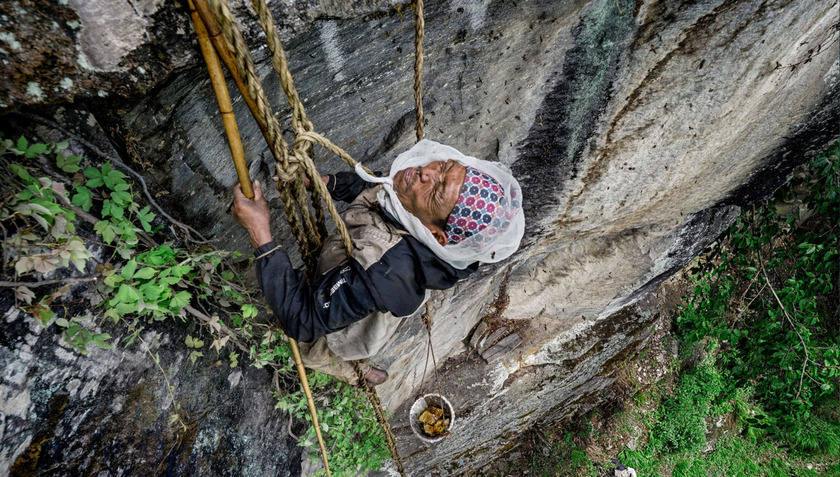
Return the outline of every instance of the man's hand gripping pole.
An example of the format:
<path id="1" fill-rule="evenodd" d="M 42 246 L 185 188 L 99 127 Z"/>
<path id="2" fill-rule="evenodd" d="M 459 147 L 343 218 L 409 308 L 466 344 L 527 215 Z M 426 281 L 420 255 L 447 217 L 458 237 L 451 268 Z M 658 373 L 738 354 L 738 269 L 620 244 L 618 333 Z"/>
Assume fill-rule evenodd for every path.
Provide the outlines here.
<path id="1" fill-rule="evenodd" d="M 188 0 L 194 25 L 217 99 L 223 119 L 242 193 L 247 199 L 252 200 L 256 197 L 250 180 L 242 148 L 240 135 L 233 114 L 229 96 L 219 60 L 208 37 L 207 29 L 197 13 L 193 0 Z M 325 444 L 321 432 L 314 401 L 310 389 L 297 342 L 289 336 L 289 344 L 307 401 L 313 424 L 321 451 L 327 476 L 331 477 Z"/>

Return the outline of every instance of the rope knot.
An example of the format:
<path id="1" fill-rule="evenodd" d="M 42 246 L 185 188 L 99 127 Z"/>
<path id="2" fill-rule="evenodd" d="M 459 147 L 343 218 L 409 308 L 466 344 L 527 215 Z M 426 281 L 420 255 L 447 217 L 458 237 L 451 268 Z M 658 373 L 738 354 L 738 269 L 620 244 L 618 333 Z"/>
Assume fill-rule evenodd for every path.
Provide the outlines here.
<path id="1" fill-rule="evenodd" d="M 275 162 L 275 166 L 276 173 L 279 179 L 278 184 L 278 190 L 282 183 L 285 187 L 286 184 L 293 183 L 298 180 L 301 173 L 299 163 L 296 159 L 290 158 L 288 166 L 284 168 L 280 161 Z"/>
<path id="2" fill-rule="evenodd" d="M 425 305 L 425 312 L 422 314 L 421 319 L 423 324 L 429 332 L 430 332 L 433 325 L 433 321 L 430 313 L 428 301 Z"/>

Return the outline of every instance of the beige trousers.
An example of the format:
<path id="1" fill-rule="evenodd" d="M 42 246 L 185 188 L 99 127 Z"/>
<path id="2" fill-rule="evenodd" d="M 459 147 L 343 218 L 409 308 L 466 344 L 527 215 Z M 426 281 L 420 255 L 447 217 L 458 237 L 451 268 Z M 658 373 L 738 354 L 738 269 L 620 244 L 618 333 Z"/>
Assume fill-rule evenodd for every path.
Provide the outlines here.
<path id="1" fill-rule="evenodd" d="M 359 384 L 357 376 L 352 363 L 344 360 L 329 349 L 327 345 L 326 337 L 322 337 L 311 343 L 301 342 L 298 343 L 301 354 L 301 358 L 305 367 L 310 369 L 328 374 L 342 381 L 355 386 Z M 372 368 L 366 359 L 360 365 L 363 373 L 365 374 Z"/>

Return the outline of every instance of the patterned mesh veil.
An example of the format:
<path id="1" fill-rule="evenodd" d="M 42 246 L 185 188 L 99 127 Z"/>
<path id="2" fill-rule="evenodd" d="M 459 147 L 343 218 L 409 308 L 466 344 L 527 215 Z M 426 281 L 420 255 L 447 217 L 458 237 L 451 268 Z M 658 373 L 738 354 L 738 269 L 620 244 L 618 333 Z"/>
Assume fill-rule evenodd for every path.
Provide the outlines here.
<path id="1" fill-rule="evenodd" d="M 454 148 L 428 140 L 423 140 L 398 156 L 393 163 L 388 177 L 377 178 L 366 173 L 359 166 L 355 167 L 357 174 L 368 182 L 382 183 L 383 187 L 377 197 L 380 205 L 397 218 L 412 235 L 426 245 L 438 256 L 456 268 L 463 269 L 474 262 L 493 263 L 506 259 L 517 250 L 524 232 L 524 213 L 522 209 L 522 193 L 518 183 L 505 164 L 486 161 L 464 155 Z M 494 209 L 488 221 L 473 229 L 466 233 L 466 228 L 460 233 L 456 244 L 451 239 L 445 247 L 440 245 L 429 230 L 413 215 L 404 209 L 393 188 L 393 179 L 398 171 L 408 168 L 422 166 L 434 161 L 445 161 L 451 159 L 455 160 L 468 168 L 468 179 L 486 180 L 501 189 L 497 194 L 505 199 L 494 203 Z M 446 232 L 451 235 L 456 225 L 451 218 Z M 459 203 L 454 212 L 463 211 L 463 204 Z"/>

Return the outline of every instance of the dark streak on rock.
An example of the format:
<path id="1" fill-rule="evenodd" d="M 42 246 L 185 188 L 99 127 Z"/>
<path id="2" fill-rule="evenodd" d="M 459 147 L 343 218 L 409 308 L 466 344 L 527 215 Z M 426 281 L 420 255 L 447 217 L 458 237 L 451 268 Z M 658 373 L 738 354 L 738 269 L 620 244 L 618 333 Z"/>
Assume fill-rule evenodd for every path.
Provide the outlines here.
<path id="1" fill-rule="evenodd" d="M 731 192 L 721 203 L 744 207 L 767 198 L 787 181 L 795 168 L 825 150 L 830 142 L 837 140 L 840 135 L 840 83 L 835 83 L 833 91 L 827 94 L 820 105 L 810 117 L 800 123 L 800 128 L 784 141 L 785 142 L 765 159 L 765 165 L 752 176 L 751 180 Z"/>
<path id="2" fill-rule="evenodd" d="M 401 137 L 409 131 L 414 126 L 415 110 L 412 108 L 398 118 L 391 126 L 379 145 L 375 150 L 365 153 L 365 157 L 375 160 L 384 156 L 394 147 Z M 424 104 L 424 110 L 428 110 L 429 104 Z M 367 161 L 360 159 L 363 163 Z"/>
<path id="3" fill-rule="evenodd" d="M 668 262 L 666 270 L 655 276 L 637 288 L 615 306 L 623 306 L 636 301 L 658 287 L 668 278 L 683 268 L 717 237 L 726 230 L 731 223 L 739 216 L 740 209 L 731 205 L 721 204 L 721 205 L 709 208 L 691 216 L 688 220 L 674 235 L 673 244 L 667 257 Z"/>
<path id="4" fill-rule="evenodd" d="M 577 26 L 573 33 L 576 45 L 566 53 L 561 77 L 546 97 L 536 116 L 527 136 L 519 145 L 519 158 L 513 167 L 514 173 L 520 180 L 523 189 L 530 191 L 525 197 L 527 236 L 539 236 L 541 231 L 537 229 L 541 217 L 553 213 L 559 194 L 568 180 L 576 176 L 578 164 L 596 123 L 608 100 L 620 53 L 632 30 L 633 17 L 626 15 L 622 17 L 615 10 L 615 2 L 611 2 L 605 18 L 596 18 L 592 6 L 586 19 Z M 625 1 L 621 11 L 633 10 L 633 4 Z M 573 122 L 572 117 L 580 118 L 579 122 Z M 593 79 L 601 80 L 593 85 Z"/>
<path id="5" fill-rule="evenodd" d="M 647 86 L 655 82 L 666 69 L 671 60 L 676 54 L 690 51 L 692 40 L 698 40 L 698 38 L 706 38 L 706 35 L 699 36 L 699 32 L 709 27 L 721 12 L 731 7 L 728 3 L 716 8 L 711 12 L 697 20 L 692 26 L 686 29 L 684 34 L 685 38 L 672 50 L 667 53 L 650 71 L 640 83 L 639 87 L 633 90 L 625 102 L 624 106 L 611 121 L 607 131 L 605 143 L 607 147 L 605 153 L 609 151 L 610 146 L 613 142 L 613 133 L 619 128 L 618 124 L 624 116 L 635 109 L 639 104 L 638 99 L 641 94 L 647 90 Z"/>

